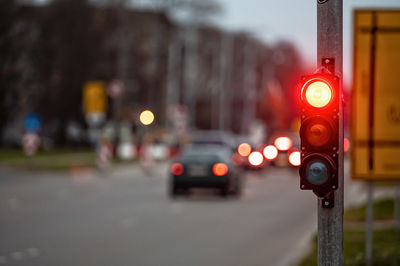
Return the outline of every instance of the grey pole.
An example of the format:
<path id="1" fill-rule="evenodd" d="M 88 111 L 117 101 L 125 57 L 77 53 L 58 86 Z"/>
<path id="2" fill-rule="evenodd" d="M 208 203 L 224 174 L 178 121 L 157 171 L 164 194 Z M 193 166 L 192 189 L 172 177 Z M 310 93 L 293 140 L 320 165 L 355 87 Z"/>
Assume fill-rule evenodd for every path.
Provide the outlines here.
<path id="1" fill-rule="evenodd" d="M 179 93 L 178 70 L 178 63 L 180 60 L 180 42 L 178 39 L 173 37 L 169 45 L 168 54 L 167 87 L 166 108 L 165 112 L 167 115 L 172 105 L 177 105 L 179 102 Z M 168 116 L 166 116 L 165 123 L 166 128 L 169 126 L 168 121 Z"/>
<path id="2" fill-rule="evenodd" d="M 256 47 L 252 43 L 251 39 L 248 39 L 245 44 L 244 49 L 245 63 L 244 72 L 245 70 L 244 79 L 244 88 L 243 88 L 245 103 L 244 101 L 244 106 L 245 110 L 243 111 L 242 124 L 242 133 L 249 133 L 249 128 L 255 117 L 255 96 L 256 90 L 255 85 L 255 59 Z"/>
<path id="3" fill-rule="evenodd" d="M 226 36 L 226 42 L 225 53 L 226 57 L 225 66 L 225 81 L 224 85 L 226 89 L 226 99 L 225 104 L 226 116 L 225 129 L 229 131 L 233 130 L 232 129 L 232 98 L 231 77 L 232 65 L 233 49 L 233 39 L 232 35 L 228 33 Z"/>
<path id="4" fill-rule="evenodd" d="M 185 29 L 185 59 L 184 82 L 184 102 L 186 106 L 188 111 L 189 121 L 189 127 L 193 128 L 195 127 L 196 113 L 196 101 L 197 92 L 196 88 L 197 84 L 197 53 L 198 31 L 197 26 L 192 23 L 192 24 Z"/>
<path id="5" fill-rule="evenodd" d="M 220 56 L 219 60 L 220 60 L 219 83 L 219 113 L 218 111 L 219 117 L 219 128 L 220 130 L 224 130 L 226 129 L 225 124 L 227 107 L 226 100 L 226 93 L 227 89 L 226 86 L 227 64 L 227 59 L 230 55 L 229 51 L 230 41 L 230 37 L 226 34 L 222 33 L 221 39 L 220 50 Z"/>
<path id="6" fill-rule="evenodd" d="M 343 265 L 343 226 L 344 186 L 343 149 L 343 105 L 339 103 L 339 153 L 338 174 L 339 186 L 334 195 L 334 208 L 323 208 L 321 204 L 322 200 L 318 198 L 318 265 Z M 320 68 L 322 64 L 322 58 L 333 58 L 335 61 L 335 75 L 342 79 L 342 11 L 343 7 L 342 0 L 317 0 L 317 22 L 318 44 L 318 58 L 317 63 Z M 342 95 L 342 86 L 340 81 L 340 88 L 339 95 Z"/>
<path id="7" fill-rule="evenodd" d="M 395 226 L 396 230 L 400 230 L 400 182 L 396 184 L 395 191 L 395 203 L 394 208 L 395 208 L 394 212 L 395 212 L 394 216 L 395 220 Z"/>
<path id="8" fill-rule="evenodd" d="M 372 264 L 372 259 L 373 235 L 372 237 L 373 229 L 373 183 L 372 181 L 368 181 L 367 198 L 366 229 L 366 266 L 371 266 Z"/>
<path id="9" fill-rule="evenodd" d="M 219 48 L 215 45 L 213 51 L 212 67 L 211 88 L 211 128 L 214 129 L 218 129 L 219 117 L 219 105 L 218 107 L 219 101 L 219 83 L 220 75 L 219 71 L 220 69 L 219 65 L 220 61 L 218 55 L 221 52 Z"/>

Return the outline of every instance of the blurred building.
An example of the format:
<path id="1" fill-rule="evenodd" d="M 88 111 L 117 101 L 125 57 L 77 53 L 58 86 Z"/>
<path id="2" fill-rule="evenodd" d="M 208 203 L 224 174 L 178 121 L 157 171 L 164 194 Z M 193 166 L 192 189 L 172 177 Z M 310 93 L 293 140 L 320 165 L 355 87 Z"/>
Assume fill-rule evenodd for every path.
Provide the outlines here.
<path id="1" fill-rule="evenodd" d="M 295 49 L 287 44 L 287 51 L 276 53 L 284 47 L 269 47 L 244 33 L 228 33 L 208 25 L 180 25 L 172 21 L 162 12 L 126 9 L 119 5 L 93 6 L 88 1 L 72 0 L 74 1 L 58 0 L 43 6 L 20 5 L 13 1 L 1 3 L 3 26 L 0 33 L 1 42 L 0 53 L 5 56 L 0 64 L 1 100 L 0 130 L 4 137 L 10 132 L 22 131 L 22 118 L 29 112 L 39 113 L 43 122 L 42 134 L 49 135 L 58 145 L 66 142 L 67 125 L 72 122 L 86 126 L 82 109 L 82 89 L 85 82 L 93 80 L 110 81 L 117 78 L 125 83 L 125 93 L 121 100 L 121 117 L 134 120 L 142 109 L 151 109 L 157 118 L 153 127 L 167 127 L 167 110 L 169 106 L 186 105 L 189 111 L 190 126 L 197 128 L 217 128 L 246 133 L 252 119 L 260 118 L 271 124 L 270 128 L 287 126 L 285 122 L 276 122 L 275 110 L 269 106 L 268 81 L 273 80 L 281 86 L 282 95 L 291 95 L 293 75 L 300 71 Z M 109 109 L 108 118 L 113 117 Z M 114 103 L 109 99 L 111 108 Z M 126 115 L 128 109 L 132 115 Z"/>

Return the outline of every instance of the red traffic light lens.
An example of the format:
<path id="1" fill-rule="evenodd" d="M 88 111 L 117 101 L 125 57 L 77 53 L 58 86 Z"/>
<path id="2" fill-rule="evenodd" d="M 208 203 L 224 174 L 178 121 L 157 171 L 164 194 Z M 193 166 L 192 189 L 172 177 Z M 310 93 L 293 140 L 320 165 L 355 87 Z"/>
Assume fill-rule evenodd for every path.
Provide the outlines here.
<path id="1" fill-rule="evenodd" d="M 303 101 L 305 100 L 310 106 L 317 108 L 321 108 L 326 106 L 333 100 L 334 94 L 331 84 L 326 80 L 319 78 L 312 78 L 303 85 L 302 89 L 302 93 L 301 93 Z"/>

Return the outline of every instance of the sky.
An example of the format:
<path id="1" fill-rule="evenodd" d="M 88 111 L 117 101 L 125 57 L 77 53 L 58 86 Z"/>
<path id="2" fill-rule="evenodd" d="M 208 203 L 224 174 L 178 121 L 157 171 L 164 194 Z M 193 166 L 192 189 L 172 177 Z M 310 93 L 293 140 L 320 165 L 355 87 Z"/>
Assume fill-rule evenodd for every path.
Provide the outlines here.
<path id="1" fill-rule="evenodd" d="M 214 22 L 221 27 L 232 31 L 245 30 L 251 31 L 253 35 L 267 43 L 272 44 L 282 39 L 292 41 L 295 45 L 302 56 L 303 62 L 312 67 L 316 67 L 317 49 L 317 0 L 287 0 L 283 1 L 261 0 L 217 0 L 223 8 L 223 12 L 213 18 Z M 352 57 L 352 11 L 356 8 L 395 8 L 400 9 L 400 0 L 343 0 L 343 67 L 344 81 L 347 85 L 351 85 Z"/>

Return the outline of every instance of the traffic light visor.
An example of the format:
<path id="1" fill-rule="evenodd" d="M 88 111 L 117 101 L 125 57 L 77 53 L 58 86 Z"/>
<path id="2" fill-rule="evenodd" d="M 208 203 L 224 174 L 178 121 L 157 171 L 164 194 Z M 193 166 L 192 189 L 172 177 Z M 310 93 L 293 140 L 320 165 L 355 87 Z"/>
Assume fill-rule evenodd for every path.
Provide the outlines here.
<path id="1" fill-rule="evenodd" d="M 332 89 L 330 85 L 327 81 L 319 79 L 311 79 L 305 83 L 302 88 L 302 98 L 310 105 L 317 108 L 321 108 L 327 106 L 331 101 L 333 97 L 333 93 Z"/>

